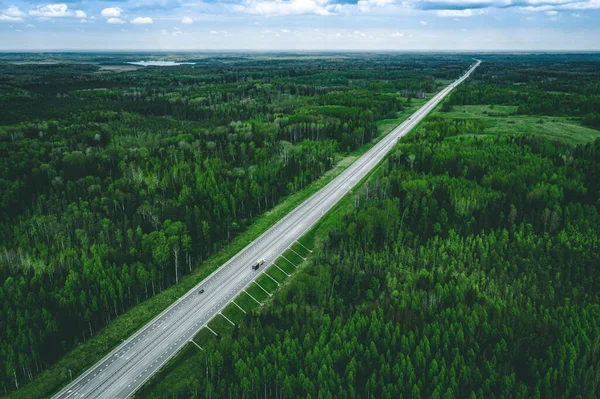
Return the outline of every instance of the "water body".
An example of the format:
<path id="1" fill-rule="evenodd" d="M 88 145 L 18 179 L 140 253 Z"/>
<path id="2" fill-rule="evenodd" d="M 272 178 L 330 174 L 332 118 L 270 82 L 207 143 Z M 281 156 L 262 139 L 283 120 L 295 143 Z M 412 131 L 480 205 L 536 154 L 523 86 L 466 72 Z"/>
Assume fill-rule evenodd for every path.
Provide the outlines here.
<path id="1" fill-rule="evenodd" d="M 186 62 L 185 62 L 163 61 L 140 61 L 136 62 L 126 62 L 129 64 L 141 66 L 170 66 L 189 65 L 193 65 L 196 63 Z"/>

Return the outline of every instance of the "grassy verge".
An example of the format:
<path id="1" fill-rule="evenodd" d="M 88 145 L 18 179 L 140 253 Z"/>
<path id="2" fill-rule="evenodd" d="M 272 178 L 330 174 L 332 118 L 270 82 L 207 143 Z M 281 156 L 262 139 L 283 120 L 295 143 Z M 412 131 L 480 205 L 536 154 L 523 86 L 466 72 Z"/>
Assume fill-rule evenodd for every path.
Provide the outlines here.
<path id="1" fill-rule="evenodd" d="M 20 399 L 40 398 L 49 397 L 71 381 L 69 377 L 69 369 L 75 378 L 99 360 L 161 312 L 241 250 L 293 209 L 332 180 L 375 144 L 380 139 L 390 132 L 423 104 L 427 100 L 414 100 L 409 108 L 399 114 L 397 119 L 387 119 L 378 122 L 379 135 L 377 139 L 363 146 L 342 159 L 337 165 L 304 189 L 285 198 L 277 206 L 258 217 L 252 225 L 223 249 L 180 280 L 179 284 L 172 286 L 153 297 L 139 304 L 117 318 L 88 341 L 80 344 L 60 359 L 55 364 L 38 375 L 32 381 L 5 397 Z M 255 308 L 259 305 L 246 294 L 235 301 L 247 311 Z M 254 283 L 247 291 L 260 302 L 266 300 L 269 296 Z M 290 274 L 297 269 L 286 262 L 278 261 L 277 263 L 286 273 Z M 292 257 L 299 263 L 303 260 L 292 253 Z M 200 339 L 206 336 L 204 328 L 199 335 Z M 311 248 L 308 241 L 301 242 Z M 208 338 L 213 335 L 209 332 Z"/>

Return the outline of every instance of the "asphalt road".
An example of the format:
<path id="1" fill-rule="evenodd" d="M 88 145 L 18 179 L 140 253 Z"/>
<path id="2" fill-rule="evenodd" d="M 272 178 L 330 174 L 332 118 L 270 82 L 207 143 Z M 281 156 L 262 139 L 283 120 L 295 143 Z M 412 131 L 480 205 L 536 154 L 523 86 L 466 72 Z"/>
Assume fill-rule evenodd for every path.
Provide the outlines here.
<path id="1" fill-rule="evenodd" d="M 455 87 L 468 77 L 480 63 L 479 60 L 467 73 L 440 92 L 337 177 L 291 212 L 203 281 L 57 394 L 53 398 L 60 399 L 93 398 L 122 399 L 132 396 L 148 379 L 182 348 L 186 345 L 193 336 L 258 277 L 266 268 L 307 231 L 366 175 L 375 167 L 392 148 L 400 137 L 404 136 L 415 126 Z M 256 272 L 250 267 L 259 259 L 265 259 L 265 264 Z M 200 288 L 204 289 L 204 294 L 197 294 Z"/>

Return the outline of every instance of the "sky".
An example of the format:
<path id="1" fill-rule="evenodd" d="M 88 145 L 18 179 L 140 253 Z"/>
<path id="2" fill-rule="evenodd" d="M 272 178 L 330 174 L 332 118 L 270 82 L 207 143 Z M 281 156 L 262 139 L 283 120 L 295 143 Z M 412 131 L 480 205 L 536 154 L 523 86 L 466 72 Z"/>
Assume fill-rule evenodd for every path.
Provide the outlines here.
<path id="1" fill-rule="evenodd" d="M 424 51 L 449 50 L 474 51 L 551 50 L 600 50 L 600 0 L 207 0 L 70 0 L 60 3 L 47 3 L 36 0 L 0 0 L 0 51 L 106 50 L 365 50 Z"/>

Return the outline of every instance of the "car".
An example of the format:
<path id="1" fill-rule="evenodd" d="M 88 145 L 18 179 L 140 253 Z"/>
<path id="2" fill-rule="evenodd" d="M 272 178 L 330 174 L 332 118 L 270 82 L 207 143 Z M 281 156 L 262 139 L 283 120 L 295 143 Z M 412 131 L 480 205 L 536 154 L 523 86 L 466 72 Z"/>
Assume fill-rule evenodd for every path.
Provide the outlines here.
<path id="1" fill-rule="evenodd" d="M 204 289 L 202 287 L 198 292 L 198 294 L 200 294 L 204 293 Z"/>
<path id="2" fill-rule="evenodd" d="M 411 120 L 413 118 L 409 117 L 408 120 Z"/>
<path id="3" fill-rule="evenodd" d="M 263 259 L 258 260 L 253 266 L 252 264 L 252 269 L 254 270 L 258 270 L 260 266 L 264 264 L 265 262 L 265 260 Z"/>

